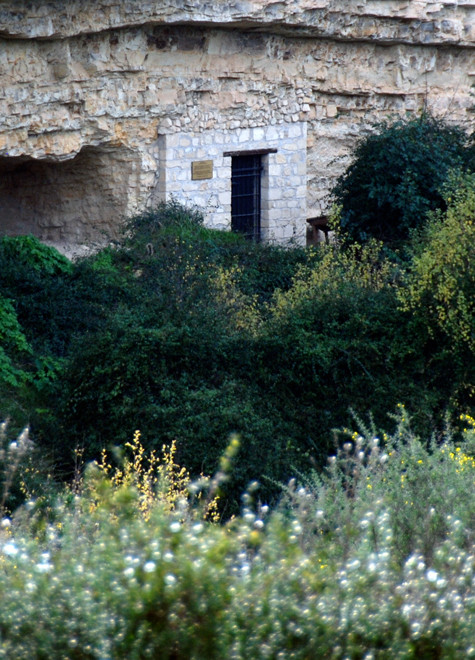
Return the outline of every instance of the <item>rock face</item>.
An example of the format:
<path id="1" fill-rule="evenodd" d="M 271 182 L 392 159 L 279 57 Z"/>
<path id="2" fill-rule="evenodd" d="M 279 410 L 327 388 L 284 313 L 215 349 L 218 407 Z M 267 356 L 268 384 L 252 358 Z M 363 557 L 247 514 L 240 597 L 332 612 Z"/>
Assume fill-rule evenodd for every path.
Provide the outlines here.
<path id="1" fill-rule="evenodd" d="M 65 249 L 112 236 L 125 216 L 170 196 L 203 206 L 208 224 L 224 228 L 234 225 L 236 213 L 235 174 L 243 156 L 253 158 L 259 173 L 252 185 L 261 187 L 251 205 L 263 239 L 304 241 L 305 218 L 325 214 L 328 189 L 347 163 L 354 141 L 375 122 L 426 109 L 470 128 L 474 98 L 470 94 L 475 75 L 475 0 L 210 0 L 2 0 L 0 12 L 0 231 L 8 234 L 30 232 Z"/>

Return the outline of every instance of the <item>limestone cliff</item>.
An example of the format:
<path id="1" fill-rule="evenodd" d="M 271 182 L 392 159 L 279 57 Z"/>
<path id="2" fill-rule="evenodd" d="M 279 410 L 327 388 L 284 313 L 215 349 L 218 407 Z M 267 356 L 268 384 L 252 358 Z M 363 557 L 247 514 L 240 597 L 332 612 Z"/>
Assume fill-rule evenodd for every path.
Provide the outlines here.
<path id="1" fill-rule="evenodd" d="M 112 232 L 124 216 L 166 194 L 159 181 L 166 156 L 160 141 L 164 136 L 177 134 L 213 136 L 215 130 L 239 143 L 240 130 L 306 124 L 307 141 L 306 167 L 307 177 L 306 215 L 317 215 L 325 210 L 327 190 L 344 166 L 353 141 L 375 121 L 427 107 L 436 114 L 471 127 L 473 98 L 470 94 L 475 74 L 475 1 L 371 0 L 94 0 L 3 0 L 0 8 L 0 230 L 10 232 L 33 231 L 45 240 L 66 244 L 90 242 Z M 229 213 L 229 204 L 219 201 L 221 215 Z"/>

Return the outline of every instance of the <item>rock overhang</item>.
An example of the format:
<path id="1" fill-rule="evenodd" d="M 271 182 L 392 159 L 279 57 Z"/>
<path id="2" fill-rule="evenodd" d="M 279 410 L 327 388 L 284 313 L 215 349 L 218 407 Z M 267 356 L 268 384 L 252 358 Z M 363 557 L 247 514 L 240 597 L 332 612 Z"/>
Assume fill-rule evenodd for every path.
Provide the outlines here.
<path id="1" fill-rule="evenodd" d="M 214 130 L 224 146 L 222 130 L 235 142 L 240 128 L 246 129 L 279 127 L 285 143 L 285 126 L 305 123 L 307 139 L 306 158 L 307 195 L 305 204 L 299 195 L 301 220 L 324 213 L 328 189 L 347 161 L 352 143 L 376 121 L 419 111 L 423 107 L 468 127 L 470 123 L 470 89 L 475 71 L 474 50 L 475 2 L 425 2 L 394 0 L 355 1 L 316 0 L 233 2 L 168 0 L 158 3 L 151 0 L 87 0 L 13 3 L 4 1 L 0 15 L 0 32 L 4 35 L 0 61 L 0 155 L 15 169 L 18 158 L 80 164 L 88 149 L 91 164 L 98 152 L 109 164 L 110 180 L 100 179 L 110 199 L 117 198 L 116 221 L 159 198 L 161 172 L 166 179 L 167 156 L 171 168 L 181 167 L 157 145 L 164 135 L 212 135 Z M 88 236 L 93 233 L 102 209 L 99 197 L 77 213 Z M 189 160 L 203 159 L 203 145 L 182 155 L 183 177 L 189 177 Z M 217 181 L 212 200 L 224 195 L 221 181 Z M 63 189 L 71 178 L 71 165 L 66 165 Z M 282 154 L 269 164 L 275 169 Z M 281 162 L 282 174 L 289 165 Z M 202 189 L 195 198 L 203 199 Z"/>

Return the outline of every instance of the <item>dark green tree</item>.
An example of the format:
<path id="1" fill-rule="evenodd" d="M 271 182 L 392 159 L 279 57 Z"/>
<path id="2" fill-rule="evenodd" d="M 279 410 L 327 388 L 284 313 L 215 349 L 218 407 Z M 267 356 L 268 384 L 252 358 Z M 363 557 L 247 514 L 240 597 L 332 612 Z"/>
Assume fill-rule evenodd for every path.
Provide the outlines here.
<path id="1" fill-rule="evenodd" d="M 338 180 L 332 192 L 333 199 L 341 209 L 340 225 L 344 235 L 351 241 L 364 242 L 373 237 L 383 241 L 393 247 L 408 239 L 410 230 L 423 224 L 428 212 L 438 209 L 445 210 L 446 206 L 441 190 L 450 170 L 456 168 L 469 169 L 475 166 L 475 144 L 461 127 L 448 124 L 427 114 L 422 114 L 418 117 L 397 121 L 392 124 L 383 123 L 376 126 L 376 132 L 363 137 L 356 146 L 352 163 Z"/>

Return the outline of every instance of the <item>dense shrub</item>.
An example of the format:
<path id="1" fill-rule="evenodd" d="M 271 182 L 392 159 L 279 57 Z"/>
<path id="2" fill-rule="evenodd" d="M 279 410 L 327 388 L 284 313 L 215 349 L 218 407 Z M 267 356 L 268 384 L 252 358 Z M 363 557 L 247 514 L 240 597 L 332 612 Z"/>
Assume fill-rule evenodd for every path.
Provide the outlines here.
<path id="1" fill-rule="evenodd" d="M 403 284 L 411 292 L 403 271 L 386 261 L 378 244 L 342 250 L 335 246 L 286 250 L 272 246 L 252 245 L 241 237 L 203 227 L 201 216 L 172 202 L 132 219 L 121 242 L 73 265 L 45 249 L 45 267 L 28 240 L 21 250 L 32 249 L 32 269 L 27 260 L 5 257 L 0 279 L 0 296 L 12 302 L 7 315 L 32 350 L 19 354 L 13 344 L 5 345 L 8 367 L 27 375 L 18 388 L 0 391 L 0 409 L 9 414 L 16 406 L 17 424 L 30 422 L 35 441 L 62 475 L 72 475 L 77 447 L 84 449 L 86 459 L 96 458 L 102 448 L 124 444 L 139 426 L 146 448 L 156 448 L 179 438 L 178 458 L 194 475 L 213 472 L 232 432 L 240 434 L 241 446 L 233 474 L 224 487 L 227 513 L 238 510 L 240 494 L 250 480 L 261 480 L 261 499 L 272 502 L 295 469 L 308 470 L 310 457 L 316 466 L 324 463 L 332 428 L 351 419 L 350 408 L 373 415 L 376 423 L 385 423 L 386 412 L 401 399 L 407 401 L 418 433 L 443 424 L 447 407 L 471 411 L 472 355 L 438 332 L 423 305 L 402 306 L 398 292 Z M 14 328 L 5 323 L 3 333 Z"/>
<path id="2" fill-rule="evenodd" d="M 1 656 L 14 660 L 35 658 L 159 658 L 181 660 L 208 658 L 354 659 L 369 658 L 420 660 L 467 658 L 474 656 L 475 619 L 474 500 L 466 495 L 473 490 L 475 421 L 464 417 L 465 433 L 459 444 L 448 433 L 436 443 L 420 443 L 410 430 L 405 409 L 400 406 L 393 434 L 377 433 L 372 429 L 347 432 L 325 472 L 299 484 L 289 483 L 285 501 L 273 511 L 257 503 L 254 492 L 245 493 L 243 513 L 224 526 L 203 522 L 199 500 L 183 498 L 171 511 L 158 496 L 147 517 L 142 514 L 140 493 L 133 484 L 113 483 L 92 465 L 79 492 L 59 497 L 46 518 L 38 500 L 30 502 L 12 518 L 3 518 L 0 540 L 0 606 Z"/>
<path id="3" fill-rule="evenodd" d="M 447 395 L 447 383 L 441 383 L 439 365 L 430 362 L 431 345 L 428 333 L 416 325 L 410 315 L 400 310 L 393 281 L 394 268 L 382 258 L 378 244 L 371 244 L 362 250 L 341 251 L 331 246 L 323 250 L 313 266 L 302 268 L 288 291 L 276 293 L 272 307 L 272 314 L 265 327 L 266 341 L 263 362 L 273 364 L 264 371 L 263 378 L 285 407 L 285 400 L 298 411 L 300 420 L 298 425 L 312 440 L 315 448 L 324 455 L 327 450 L 325 440 L 339 420 L 349 420 L 351 407 L 363 413 L 371 412 L 379 423 L 384 423 L 387 407 L 395 406 L 400 397 L 409 402 L 418 429 L 422 431 L 439 417 Z"/>
<path id="4" fill-rule="evenodd" d="M 396 246 L 409 238 L 410 230 L 423 224 L 428 211 L 446 208 L 441 189 L 451 168 L 473 168 L 475 164 L 475 150 L 472 142 L 460 127 L 450 125 L 424 113 L 419 117 L 378 125 L 375 132 L 363 137 L 354 150 L 352 163 L 339 179 L 332 192 L 333 199 L 341 208 L 341 229 L 351 241 L 365 241 L 373 237 Z"/>
<path id="5" fill-rule="evenodd" d="M 431 215 L 425 228 L 416 233 L 410 247 L 411 259 L 410 265 L 397 292 L 402 308 L 412 313 L 414 326 L 418 326 L 421 332 L 430 337 L 429 343 L 435 346 L 432 358 L 438 361 L 441 375 L 445 372 L 445 378 L 450 378 L 454 385 L 447 401 L 447 408 L 456 409 L 462 407 L 468 410 L 473 409 L 475 401 L 475 301 L 475 175 L 454 173 L 445 186 L 444 195 L 447 205 L 446 212 L 440 211 Z"/>
<path id="6" fill-rule="evenodd" d="M 400 288 L 399 295 L 405 306 L 412 311 L 423 310 L 425 320 L 433 335 L 438 330 L 448 338 L 453 346 L 466 350 L 473 358 L 475 351 L 475 174 L 454 174 L 445 186 L 444 195 L 447 206 L 447 211 L 432 214 L 426 227 L 416 235 L 413 244 L 413 256 L 410 269 L 405 280 L 405 286 Z"/>
<path id="7" fill-rule="evenodd" d="M 16 428 L 30 422 L 47 437 L 52 433 L 60 433 L 57 416 L 53 409 L 62 388 L 61 380 L 64 366 L 76 337 L 85 335 L 99 327 L 125 296 L 124 280 L 110 261 L 106 249 L 98 259 L 100 269 L 90 259 L 74 265 L 56 250 L 41 244 L 39 240 L 31 236 L 5 237 L 0 238 L 0 296 L 1 304 L 0 333 L 3 337 L 2 353 L 7 357 L 2 362 L 3 380 L 12 376 L 12 369 L 16 370 L 17 387 L 11 381 L 8 388 L 0 389 L 0 410 L 4 416 L 10 416 Z"/>
<path id="8" fill-rule="evenodd" d="M 31 349 L 23 333 L 20 325 L 12 302 L 0 295 L 0 387 L 9 386 L 16 389 L 28 376 L 21 368 L 23 359 L 31 353 Z"/>
<path id="9" fill-rule="evenodd" d="M 259 305 L 269 299 L 276 286 L 289 286 L 297 265 L 308 257 L 301 249 L 286 255 L 282 249 L 266 246 L 249 253 L 245 239 L 202 228 L 196 217 L 182 224 L 179 209 L 174 205 L 158 209 L 131 222 L 124 246 L 116 249 L 111 257 L 119 270 L 130 273 L 129 300 L 116 308 L 98 331 L 77 341 L 65 374 L 64 397 L 58 398 L 58 413 L 71 438 L 85 448 L 90 458 L 104 446 L 123 443 L 133 431 L 140 416 L 140 429 L 147 447 L 153 447 L 180 437 L 179 458 L 195 473 L 213 471 L 231 433 L 237 431 L 241 434 L 242 452 L 228 490 L 237 501 L 248 480 L 266 474 L 275 480 L 289 477 L 289 456 L 286 452 L 293 428 L 254 379 L 255 333 L 260 321 Z"/>
<path id="10" fill-rule="evenodd" d="M 215 261 L 201 244 L 173 234 L 169 225 L 163 241 L 156 236 L 154 253 L 129 261 L 133 246 L 113 257 L 131 267 L 134 292 L 130 303 L 118 307 L 98 331 L 75 343 L 75 351 L 65 370 L 63 396 L 58 398 L 58 412 L 71 440 L 68 446 L 55 441 L 56 457 L 63 447 L 63 463 L 74 445 L 85 447 L 87 458 L 95 457 L 102 447 L 125 443 L 139 424 L 145 446 L 152 448 L 180 437 L 179 458 L 194 474 L 213 472 L 230 434 L 237 431 L 241 437 L 241 448 L 232 477 L 225 487 L 233 511 L 242 491 L 253 478 L 263 481 L 262 498 L 271 499 L 279 494 L 279 483 L 286 481 L 294 469 L 305 469 L 309 456 L 320 465 L 325 461 L 331 429 L 344 419 L 349 420 L 351 406 L 363 414 L 371 412 L 378 423 L 385 422 L 387 408 L 402 398 L 409 402 L 419 431 L 444 418 L 444 408 L 459 384 L 456 378 L 447 382 L 446 362 L 430 362 L 430 333 L 414 323 L 411 314 L 400 310 L 393 282 L 393 267 L 383 261 L 377 244 L 351 254 L 329 246 L 300 258 L 300 266 L 292 255 L 293 273 L 285 288 L 263 293 L 261 272 L 254 277 L 239 261 L 241 254 L 219 243 L 220 238 L 208 230 Z"/>

